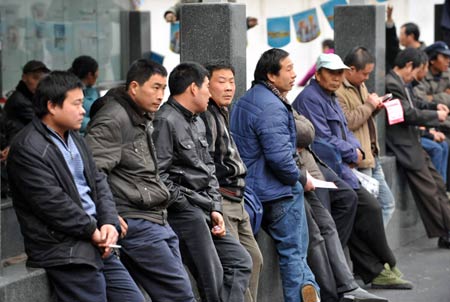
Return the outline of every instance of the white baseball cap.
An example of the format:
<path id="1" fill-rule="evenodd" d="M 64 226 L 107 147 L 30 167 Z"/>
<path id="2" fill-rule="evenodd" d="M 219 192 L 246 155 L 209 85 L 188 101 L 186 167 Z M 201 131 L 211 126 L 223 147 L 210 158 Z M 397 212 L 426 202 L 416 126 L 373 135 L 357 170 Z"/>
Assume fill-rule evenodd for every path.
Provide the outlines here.
<path id="1" fill-rule="evenodd" d="M 349 69 L 351 69 L 347 66 L 346 66 L 338 55 L 329 53 L 329 54 L 322 53 L 318 58 L 316 64 L 316 70 L 319 70 L 320 68 L 324 68 L 332 70 Z"/>

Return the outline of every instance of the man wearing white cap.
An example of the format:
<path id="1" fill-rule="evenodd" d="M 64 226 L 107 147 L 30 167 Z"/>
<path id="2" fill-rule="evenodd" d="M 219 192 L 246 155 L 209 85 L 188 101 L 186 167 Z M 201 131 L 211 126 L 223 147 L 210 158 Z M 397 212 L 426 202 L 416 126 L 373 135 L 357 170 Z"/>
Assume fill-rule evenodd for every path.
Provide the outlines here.
<path id="1" fill-rule="evenodd" d="M 357 178 L 351 169 L 356 167 L 364 158 L 364 154 L 358 141 L 348 128 L 344 113 L 339 105 L 335 92 L 341 85 L 343 81 L 344 70 L 349 69 L 342 61 L 340 57 L 334 54 L 321 54 L 316 64 L 317 68 L 315 77 L 310 84 L 298 95 L 292 106 L 312 122 L 316 131 L 316 135 L 313 146 L 319 157 L 331 166 L 340 177 L 358 194 L 358 207 L 352 233 L 348 244 L 354 267 L 355 273 L 361 276 L 365 283 L 372 283 L 372 288 L 399 289 L 412 289 L 412 283 L 401 279 L 401 273 L 396 267 L 396 260 L 387 242 L 379 203 L 368 191 L 361 187 Z M 325 178 L 332 177 L 329 172 L 323 171 Z M 331 205 L 331 212 L 333 217 L 333 207 L 341 205 Z"/>

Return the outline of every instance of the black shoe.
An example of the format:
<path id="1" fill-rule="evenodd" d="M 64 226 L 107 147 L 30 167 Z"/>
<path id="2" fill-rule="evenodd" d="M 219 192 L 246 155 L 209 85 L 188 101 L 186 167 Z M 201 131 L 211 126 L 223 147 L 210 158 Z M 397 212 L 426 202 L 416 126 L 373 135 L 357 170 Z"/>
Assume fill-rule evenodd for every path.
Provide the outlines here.
<path id="1" fill-rule="evenodd" d="M 440 237 L 438 241 L 438 247 L 441 248 L 450 249 L 450 240 L 446 237 Z"/>

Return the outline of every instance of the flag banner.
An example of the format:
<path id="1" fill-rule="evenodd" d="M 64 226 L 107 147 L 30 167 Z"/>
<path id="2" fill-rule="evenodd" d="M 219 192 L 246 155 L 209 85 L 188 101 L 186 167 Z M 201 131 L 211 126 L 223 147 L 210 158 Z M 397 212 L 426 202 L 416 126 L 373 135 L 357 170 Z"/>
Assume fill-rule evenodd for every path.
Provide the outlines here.
<path id="1" fill-rule="evenodd" d="M 317 14 L 317 10 L 315 8 L 296 14 L 292 16 L 296 33 L 297 40 L 300 42 L 309 42 L 317 38 L 320 34 L 320 29 Z"/>
<path id="2" fill-rule="evenodd" d="M 334 7 L 337 5 L 345 5 L 347 4 L 346 0 L 333 0 L 326 2 L 321 5 L 322 10 L 329 23 L 331 28 L 334 30 Z"/>
<path id="3" fill-rule="evenodd" d="M 178 54 L 180 53 L 180 37 L 179 26 L 179 22 L 173 22 L 172 24 L 171 22 L 170 35 L 170 50 Z"/>
<path id="4" fill-rule="evenodd" d="M 272 47 L 281 47 L 285 46 L 290 43 L 290 17 L 279 17 L 275 18 L 267 18 L 267 24 L 268 44 Z"/>

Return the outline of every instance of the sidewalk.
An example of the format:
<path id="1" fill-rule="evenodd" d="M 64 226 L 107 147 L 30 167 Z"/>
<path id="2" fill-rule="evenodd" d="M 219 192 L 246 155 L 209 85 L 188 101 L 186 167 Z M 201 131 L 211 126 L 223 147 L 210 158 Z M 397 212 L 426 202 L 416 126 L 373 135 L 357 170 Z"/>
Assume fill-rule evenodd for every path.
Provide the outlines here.
<path id="1" fill-rule="evenodd" d="M 404 278 L 414 283 L 414 290 L 373 290 L 369 287 L 365 287 L 372 293 L 386 298 L 391 302 L 450 302 L 450 250 L 437 248 L 437 239 L 429 239 L 424 236 L 402 247 L 395 250 L 394 252 L 398 262 L 398 266 L 404 274 Z"/>

